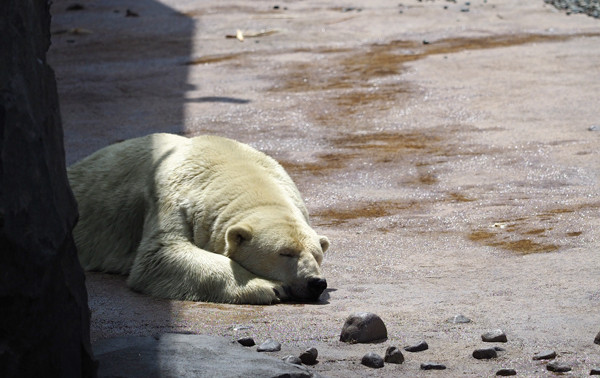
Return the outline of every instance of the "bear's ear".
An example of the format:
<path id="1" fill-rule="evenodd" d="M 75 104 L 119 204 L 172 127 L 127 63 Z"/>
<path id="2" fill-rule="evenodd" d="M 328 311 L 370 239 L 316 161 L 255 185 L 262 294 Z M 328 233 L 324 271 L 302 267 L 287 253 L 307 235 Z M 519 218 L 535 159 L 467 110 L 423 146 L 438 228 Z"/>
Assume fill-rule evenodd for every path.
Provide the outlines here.
<path id="1" fill-rule="evenodd" d="M 330 244 L 328 238 L 324 236 L 321 236 L 320 239 L 320 243 L 322 250 L 323 253 L 325 253 L 329 247 Z"/>
<path id="2" fill-rule="evenodd" d="M 229 228 L 226 233 L 226 239 L 230 252 L 232 247 L 234 248 L 240 245 L 246 241 L 252 240 L 252 233 L 250 228 L 246 226 L 242 225 L 237 225 Z"/>

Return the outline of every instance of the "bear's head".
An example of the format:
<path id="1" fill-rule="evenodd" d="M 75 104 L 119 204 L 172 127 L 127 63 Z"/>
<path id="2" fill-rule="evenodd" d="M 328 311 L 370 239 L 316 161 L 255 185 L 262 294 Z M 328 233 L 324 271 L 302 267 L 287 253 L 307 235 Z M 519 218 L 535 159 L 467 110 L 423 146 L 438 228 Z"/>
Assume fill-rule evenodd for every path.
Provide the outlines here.
<path id="1" fill-rule="evenodd" d="M 264 207 L 259 214 L 247 217 L 239 223 L 228 228 L 226 234 L 226 255 L 249 271 L 261 277 L 281 282 L 286 292 L 282 293 L 291 300 L 304 301 L 317 301 L 322 293 L 327 287 L 327 283 L 322 274 L 320 266 L 322 262 L 324 253 L 329 248 L 329 242 L 327 238 L 319 235 L 300 217 L 293 216 L 283 209 L 264 212 Z"/>

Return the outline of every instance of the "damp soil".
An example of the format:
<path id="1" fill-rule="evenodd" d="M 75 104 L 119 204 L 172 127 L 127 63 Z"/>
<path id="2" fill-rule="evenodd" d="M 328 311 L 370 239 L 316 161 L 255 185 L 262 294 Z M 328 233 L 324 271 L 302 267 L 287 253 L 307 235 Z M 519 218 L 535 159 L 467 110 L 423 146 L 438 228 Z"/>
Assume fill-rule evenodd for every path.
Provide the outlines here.
<path id="1" fill-rule="evenodd" d="M 275 356 L 296 355 L 314 345 L 319 351 L 319 363 L 310 368 L 325 376 L 430 376 L 418 366 L 432 360 L 446 365 L 445 376 L 491 376 L 502 367 L 514 368 L 521 376 L 546 376 L 545 364 L 531 359 L 540 350 L 552 349 L 581 376 L 600 363 L 600 353 L 593 341 L 599 326 L 598 254 L 600 133 L 597 106 L 600 101 L 600 21 L 583 15 L 566 16 L 540 1 L 472 1 L 467 13 L 464 4 L 442 1 L 370 2 L 350 7 L 346 3 L 290 2 L 279 4 L 230 0 L 216 4 L 182 0 L 106 2 L 90 2 L 77 12 L 67 11 L 69 1 L 54 0 L 52 45 L 48 59 L 56 71 L 65 133 L 65 150 L 69 165 L 109 143 L 154 132 L 170 132 L 182 135 L 217 134 L 246 142 L 279 160 L 297 184 L 310 212 L 313 227 L 332 241 L 322 266 L 330 286 L 316 304 L 287 303 L 273 306 L 240 306 L 155 299 L 127 289 L 125 277 L 95 273 L 87 274 L 93 341 L 116 336 L 180 332 L 219 335 L 235 339 L 249 335 L 259 342 L 271 337 L 284 345 Z M 379 345 L 349 345 L 339 342 L 339 333 L 346 317 L 357 310 L 378 313 L 387 325 L 389 339 Z M 431 346 L 423 353 L 406 355 L 405 364 L 373 370 L 360 365 L 360 358 L 370 350 L 382 355 L 388 346 L 402 347 L 423 339 Z M 470 357 L 484 331 L 501 328 L 509 335 L 499 359 L 483 362 Z M 452 324 L 445 321 L 460 313 L 473 320 L 467 324 Z M 254 38 L 228 38 L 239 30 Z M 129 8 L 139 17 L 125 17 Z"/>

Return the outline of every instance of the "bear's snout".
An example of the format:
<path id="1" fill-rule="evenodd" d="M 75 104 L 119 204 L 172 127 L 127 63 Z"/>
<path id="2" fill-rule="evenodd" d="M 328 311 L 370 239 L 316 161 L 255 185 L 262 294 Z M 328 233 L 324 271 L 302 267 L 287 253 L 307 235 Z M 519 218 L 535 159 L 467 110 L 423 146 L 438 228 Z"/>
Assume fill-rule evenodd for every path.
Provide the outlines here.
<path id="1" fill-rule="evenodd" d="M 327 282 L 325 279 L 321 278 L 312 278 L 308 280 L 307 287 L 311 298 L 316 301 L 327 287 Z"/>

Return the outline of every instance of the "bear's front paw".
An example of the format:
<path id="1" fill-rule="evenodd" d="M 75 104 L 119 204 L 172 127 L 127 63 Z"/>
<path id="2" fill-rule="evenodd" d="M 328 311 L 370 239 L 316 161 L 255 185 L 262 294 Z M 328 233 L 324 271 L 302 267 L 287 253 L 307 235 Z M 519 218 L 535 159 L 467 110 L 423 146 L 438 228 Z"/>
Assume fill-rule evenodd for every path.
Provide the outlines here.
<path id="1" fill-rule="evenodd" d="M 274 284 L 276 285 L 272 288 L 274 293 L 276 297 L 276 301 L 273 303 L 278 303 L 282 301 L 284 301 L 290 298 L 289 292 L 289 288 L 286 287 L 280 284 Z"/>

